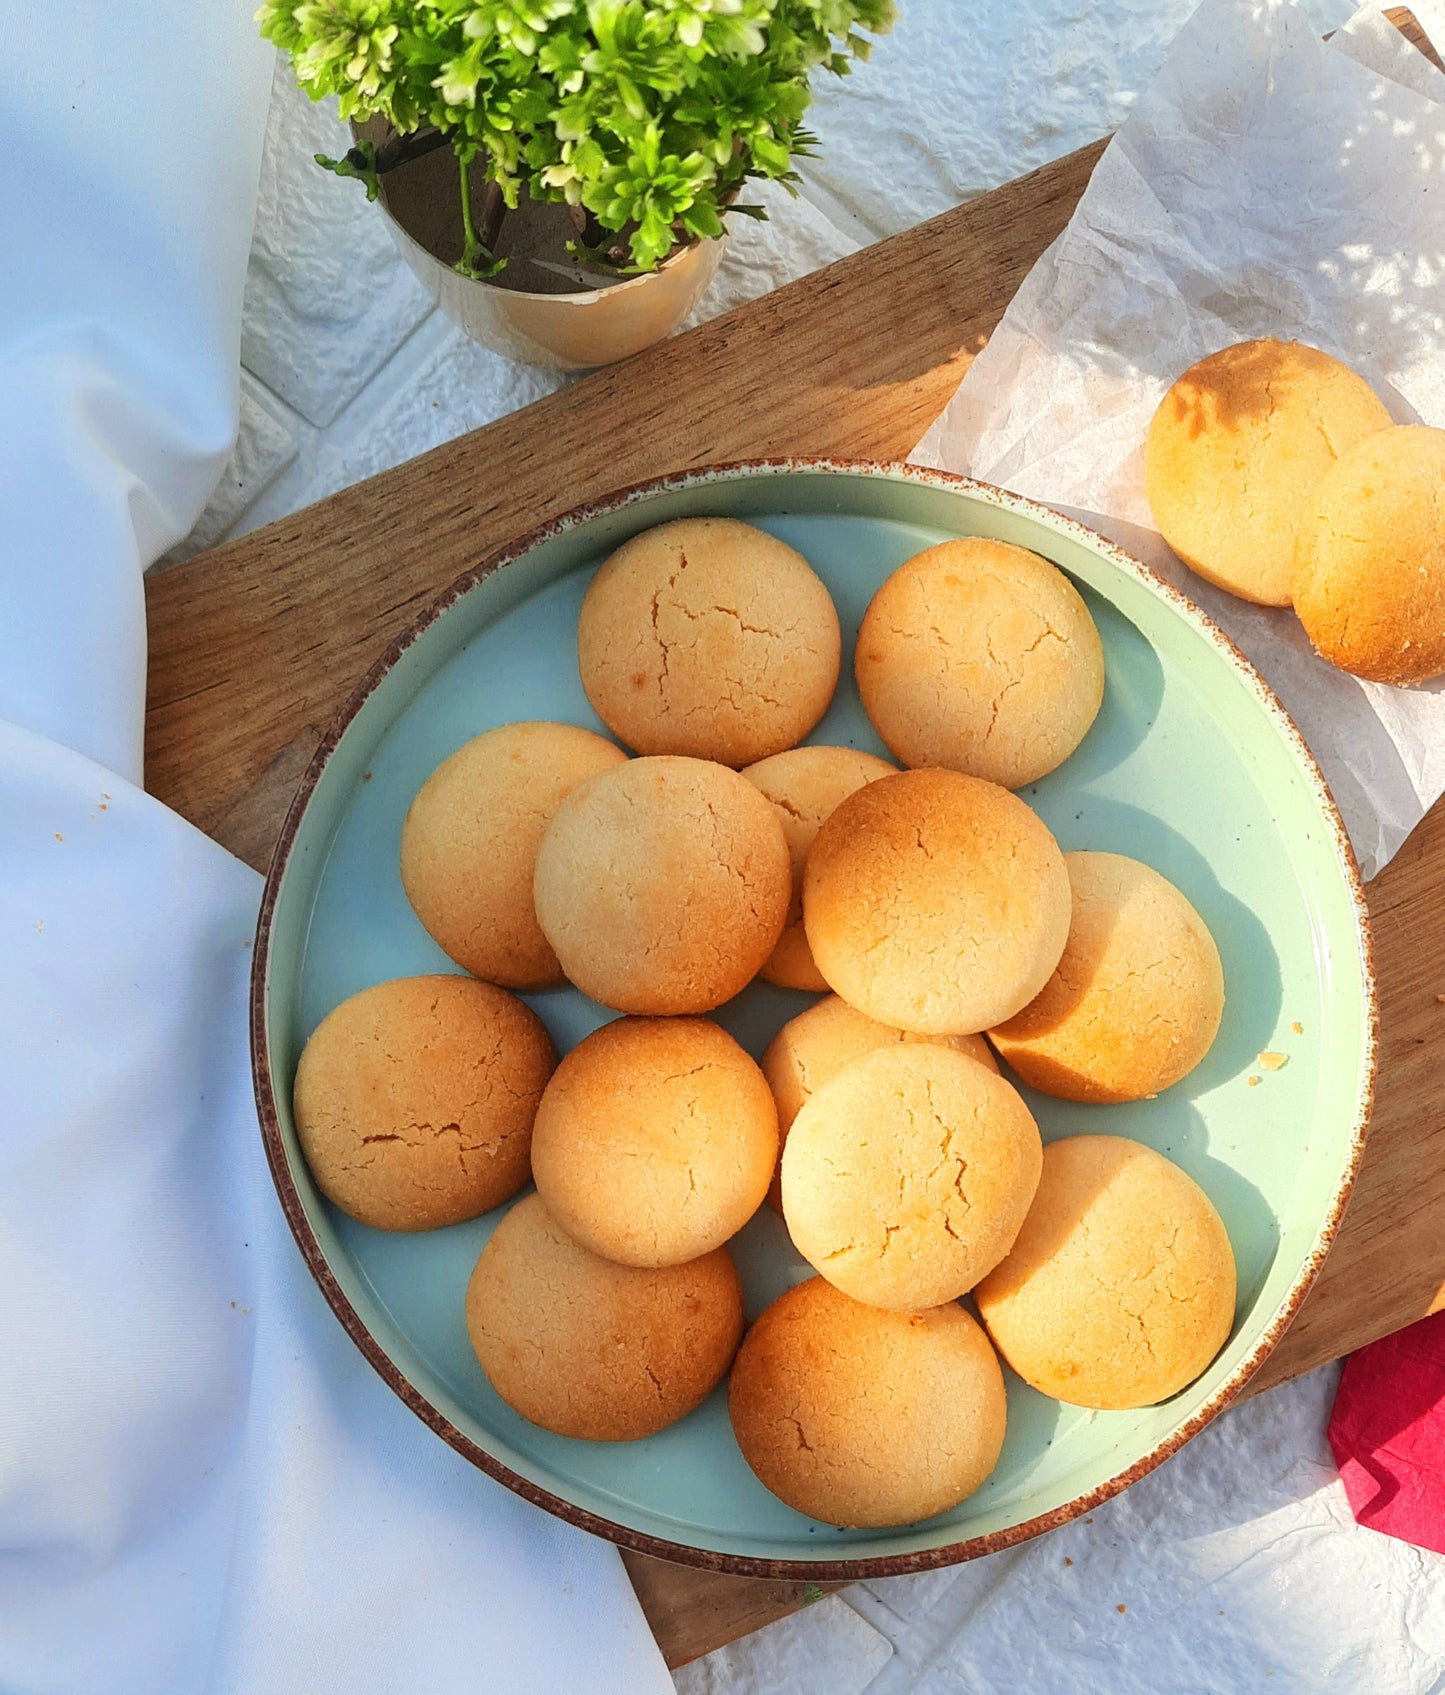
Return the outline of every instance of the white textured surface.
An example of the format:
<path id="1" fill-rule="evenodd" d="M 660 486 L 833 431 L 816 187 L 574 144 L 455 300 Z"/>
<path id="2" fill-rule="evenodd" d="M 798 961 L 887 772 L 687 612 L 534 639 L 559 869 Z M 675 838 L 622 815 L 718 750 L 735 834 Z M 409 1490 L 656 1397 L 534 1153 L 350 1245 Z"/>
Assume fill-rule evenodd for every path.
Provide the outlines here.
<path id="1" fill-rule="evenodd" d="M 966 1567 L 858 1586 L 683 1669 L 676 1682 L 685 1695 L 965 1695 L 1024 1688 L 1031 1695 L 1263 1694 L 1440 1695 L 1445 1691 L 1445 1562 L 1353 1526 L 1323 1438 L 1335 1373 L 1325 1371 L 1229 1413 L 1175 1460 L 1095 1515 L 1035 1544 Z M 519 368 L 470 345 L 428 306 L 357 187 L 323 175 L 309 155 L 343 146 L 335 121 L 308 106 L 283 69 L 277 77 L 246 307 L 243 437 L 199 534 L 238 533 L 525 404 L 558 384 L 556 375 Z M 901 27 L 851 79 L 823 88 L 812 119 L 824 142 L 802 202 L 771 191 L 772 224 L 743 222 L 699 315 L 707 317 L 1079 146 L 1121 121 L 1191 7 L 1187 0 L 1045 0 L 983 6 L 962 0 L 904 0 Z"/>

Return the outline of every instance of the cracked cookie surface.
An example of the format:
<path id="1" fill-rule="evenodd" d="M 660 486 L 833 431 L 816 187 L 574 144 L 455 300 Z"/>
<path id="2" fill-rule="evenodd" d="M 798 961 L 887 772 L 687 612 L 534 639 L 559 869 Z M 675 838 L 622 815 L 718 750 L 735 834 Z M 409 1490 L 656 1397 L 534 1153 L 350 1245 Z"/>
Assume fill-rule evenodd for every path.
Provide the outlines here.
<path id="1" fill-rule="evenodd" d="M 1118 1137 L 1085 1134 L 1048 1145 L 1037 1196 L 1011 1253 L 976 1289 L 973 1296 L 990 1334 L 1009 1365 L 1034 1388 L 1071 1404 L 1102 1410 L 1153 1406 L 1184 1388 L 1206 1369 L 1230 1335 L 1235 1313 L 1236 1269 L 1227 1230 L 1208 1196 L 1183 1170 L 1147 1146 Z"/>
<path id="2" fill-rule="evenodd" d="M 1005 1256 L 1016 1238 L 1038 1185 L 1042 1159 L 1040 1133 L 1022 1098 L 1008 1082 L 978 1061 L 932 1041 L 881 1048 L 854 1060 L 815 1091 L 793 1120 L 782 1160 L 783 1213 L 795 1247 L 821 1275 L 857 1301 L 901 1312 L 935 1306 L 965 1294 Z"/>
<path id="3" fill-rule="evenodd" d="M 777 1117 L 771 1093 L 758 1066 L 730 1036 L 710 1020 L 698 1018 L 621 1019 L 603 1026 L 579 1043 L 561 1062 L 541 1100 L 533 1140 L 532 1161 L 537 1187 L 551 1212 L 574 1239 L 609 1259 L 635 1266 L 676 1265 L 719 1246 L 742 1228 L 764 1199 L 777 1156 Z"/>
<path id="4" fill-rule="evenodd" d="M 1102 646 L 1088 607 L 1063 572 L 1030 550 L 982 538 L 968 538 L 940 544 L 906 561 L 877 590 L 862 621 L 855 657 L 857 685 L 870 720 L 894 756 L 909 767 L 943 766 L 1017 789 L 1042 777 L 1072 755 L 1096 717 L 1102 698 L 1105 671 Z"/>
<path id="5" fill-rule="evenodd" d="M 536 856 L 549 821 L 564 798 L 585 779 L 625 762 L 627 755 L 611 741 L 576 726 L 532 720 L 503 725 L 469 741 L 434 770 L 409 807 L 401 836 L 401 877 L 407 896 L 424 927 L 443 950 L 474 976 L 506 987 L 532 989 L 560 984 L 565 979 L 556 956 L 537 924 L 532 893 Z"/>
<path id="6" fill-rule="evenodd" d="M 789 852 L 773 808 L 740 774 L 715 763 L 678 756 L 633 759 L 580 785 L 560 804 L 537 855 L 534 896 L 538 922 L 569 980 L 593 999 L 622 1012 L 659 1015 L 707 1012 L 743 990 L 771 954 L 786 920 L 791 884 Z"/>
<path id="7" fill-rule="evenodd" d="M 983 1035 L 925 1036 L 881 1024 L 845 1003 L 839 996 L 829 994 L 783 1025 L 764 1050 L 760 1063 L 778 1108 L 780 1152 L 795 1118 L 812 1093 L 851 1062 L 872 1051 L 902 1043 L 938 1042 L 979 1061 L 992 1071 L 998 1071 L 994 1055 Z M 780 1165 L 766 1198 L 777 1211 L 782 1211 Z"/>
<path id="8" fill-rule="evenodd" d="M 1294 607 L 1316 651 L 1330 663 L 1365 679 L 1399 685 L 1425 682 L 1445 673 L 1445 430 L 1412 424 L 1374 434 L 1344 454 L 1311 490 L 1296 542 Z"/>
<path id="9" fill-rule="evenodd" d="M 1072 900 L 1070 931 L 1060 962 L 1039 996 L 1014 1017 L 989 1033 L 1000 1054 L 1028 1085 L 1059 1098 L 1104 1103 L 1131 1101 L 1155 1095 L 1186 1077 L 1207 1054 L 1219 1030 L 1225 1002 L 1225 983 L 1218 949 L 1208 928 L 1181 891 L 1152 868 L 1125 856 L 1100 852 L 1073 852 L 1065 855 Z"/>
<path id="10" fill-rule="evenodd" d="M 982 1484 L 997 1463 L 1006 1429 L 1006 1399 L 1002 1371 L 987 1338 L 963 1308 L 952 1304 L 912 1313 L 886 1312 L 854 1302 L 820 1277 L 797 1285 L 772 1303 L 752 1325 L 733 1365 L 728 1407 L 739 1448 L 761 1482 L 794 1509 L 822 1522 L 849 1527 L 882 1527 L 915 1522 L 954 1507 Z"/>
<path id="11" fill-rule="evenodd" d="M 809 853 L 804 876 L 804 917 L 809 944 L 821 974 L 837 994 L 879 1022 L 925 1034 L 960 1034 L 984 1030 L 1015 1014 L 1042 990 L 1062 953 L 1069 926 L 1070 896 L 1063 856 L 1047 827 L 1020 799 L 997 785 L 949 770 L 919 770 L 881 779 L 847 797 L 822 826 Z"/>
<path id="12" fill-rule="evenodd" d="M 579 668 L 586 695 L 605 724 L 638 754 L 680 754 L 740 767 L 792 747 L 820 721 L 836 688 L 842 655 L 838 617 L 826 587 L 799 553 L 766 532 L 732 519 L 706 518 L 667 522 L 630 539 L 602 564 L 588 588 L 579 619 Z"/>
<path id="13" fill-rule="evenodd" d="M 642 1269 L 614 1264 L 572 1241 L 534 1193 L 520 1201 L 498 1225 L 474 1267 L 466 1295 L 466 1321 L 473 1349 L 495 1392 L 526 1419 L 560 1435 L 602 1441 L 632 1440 L 655 1433 L 695 1410 L 722 1378 L 736 1353 L 744 1325 L 739 1277 L 725 1248 L 672 1268 Z"/>
<path id="14" fill-rule="evenodd" d="M 1145 483 L 1150 508 L 1162 536 L 1185 563 L 1219 588 L 1261 605 L 1290 605 L 1297 533 L 1312 485 L 1357 442 L 1392 423 L 1388 410 L 1363 377 L 1324 352 L 1301 343 L 1265 338 L 1229 346 L 1196 363 L 1172 384 L 1151 420 L 1145 447 Z"/>
<path id="15" fill-rule="evenodd" d="M 515 995 L 468 977 L 444 974 L 391 980 L 364 990 L 337 1006 L 309 1037 L 298 1064 L 293 1097 L 298 1138 L 318 1187 L 341 1209 L 364 1224 L 397 1232 L 431 1229 L 477 1216 L 516 1194 L 529 1181 L 531 1132 L 539 1101 L 556 1062 L 555 1048 L 541 1020 Z"/>
<path id="16" fill-rule="evenodd" d="M 802 915 L 802 882 L 807 853 L 823 822 L 847 796 L 868 783 L 896 773 L 896 767 L 870 753 L 848 747 L 810 746 L 791 749 L 748 767 L 741 774 L 771 802 L 787 841 L 792 867 L 792 895 L 782 935 L 760 974 L 768 981 L 782 987 L 818 992 L 828 988 L 809 951 Z"/>

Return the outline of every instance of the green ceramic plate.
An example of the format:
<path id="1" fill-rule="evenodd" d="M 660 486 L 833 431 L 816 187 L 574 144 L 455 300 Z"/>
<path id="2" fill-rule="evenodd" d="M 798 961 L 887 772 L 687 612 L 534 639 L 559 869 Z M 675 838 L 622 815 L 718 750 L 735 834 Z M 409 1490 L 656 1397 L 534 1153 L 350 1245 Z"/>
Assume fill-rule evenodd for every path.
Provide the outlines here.
<path id="1" fill-rule="evenodd" d="M 1095 1505 L 1177 1449 L 1236 1393 L 1282 1333 L 1314 1275 L 1337 1225 L 1362 1147 L 1373 1078 L 1374 1010 L 1365 912 L 1353 859 L 1325 785 L 1296 730 L 1264 684 L 1205 617 L 1141 566 L 1067 519 L 986 486 L 910 468 L 786 462 L 731 467 L 664 479 L 578 511 L 488 561 L 454 587 L 372 670 L 313 763 L 291 811 L 268 882 L 257 945 L 253 1035 L 258 1093 L 272 1167 L 293 1231 L 338 1316 L 383 1376 L 441 1435 L 502 1481 L 565 1517 L 646 1552 L 758 1575 L 874 1576 L 958 1560 L 1033 1534 Z M 591 570 L 626 537 L 663 520 L 706 514 L 738 516 L 776 533 L 804 554 L 830 587 L 845 627 L 845 681 L 811 740 L 881 749 L 851 684 L 851 645 L 871 593 L 902 560 L 943 539 L 977 533 L 1034 548 L 1067 571 L 1087 598 L 1105 644 L 1108 683 L 1099 719 L 1068 764 L 1025 792 L 1066 848 L 1112 849 L 1143 859 L 1180 886 L 1208 922 L 1223 955 L 1229 1001 L 1218 1041 L 1197 1072 L 1153 1102 L 1093 1108 L 1026 1094 L 1047 1139 L 1100 1129 L 1145 1140 L 1190 1171 L 1221 1210 L 1238 1257 L 1239 1304 L 1233 1336 L 1205 1376 L 1163 1406 L 1089 1415 L 1009 1381 L 1009 1434 L 997 1472 L 954 1512 L 892 1531 L 846 1531 L 806 1520 L 763 1490 L 732 1441 L 723 1392 L 663 1434 L 632 1444 L 590 1444 L 530 1427 L 491 1392 L 468 1347 L 462 1299 L 470 1268 L 500 1214 L 421 1236 L 386 1235 L 352 1223 L 319 1197 L 298 1150 L 289 1107 L 294 1066 L 307 1035 L 341 999 L 383 978 L 453 968 L 412 915 L 398 879 L 399 830 L 410 799 L 437 763 L 473 735 L 508 720 L 549 717 L 601 729 L 580 688 L 574 651 L 578 610 Z M 767 1207 L 734 1244 L 752 1313 L 807 1271 Z M 756 985 L 717 1015 L 753 1054 L 811 998 Z M 530 997 L 564 1050 L 610 1015 L 571 989 Z M 1249 1086 L 1263 1049 L 1287 1053 L 1288 1066 Z"/>

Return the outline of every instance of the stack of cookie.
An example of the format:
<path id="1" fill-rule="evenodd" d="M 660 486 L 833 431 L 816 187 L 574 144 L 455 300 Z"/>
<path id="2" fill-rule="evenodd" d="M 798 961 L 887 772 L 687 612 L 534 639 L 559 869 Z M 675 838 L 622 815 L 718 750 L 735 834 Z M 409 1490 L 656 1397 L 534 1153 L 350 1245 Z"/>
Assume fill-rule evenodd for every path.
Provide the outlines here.
<path id="1" fill-rule="evenodd" d="M 1198 362 L 1173 383 L 1152 420 L 1145 451 L 1146 490 L 1158 529 L 1186 564 L 1222 590 L 1264 606 L 1293 607 L 1316 651 L 1335 666 L 1368 680 L 1401 685 L 1420 684 L 1445 673 L 1445 429 L 1396 424 L 1366 379 L 1324 352 L 1304 344 L 1268 338 L 1231 345 Z"/>
<path id="2" fill-rule="evenodd" d="M 806 1515 L 845 1526 L 907 1523 L 951 1508 L 981 1485 L 1002 1451 L 1008 1407 L 1000 1358 L 1041 1391 L 1088 1407 L 1141 1407 L 1174 1394 L 1207 1367 L 1232 1328 L 1236 1280 L 1227 1233 L 1203 1191 L 1161 1155 L 1116 1135 L 1083 1135 L 1045 1147 L 1030 1109 L 994 1054 L 1034 1090 L 1087 1102 L 1137 1101 L 1175 1083 L 1200 1062 L 1221 1023 L 1224 979 L 1212 937 L 1182 893 L 1148 867 L 1109 852 L 1066 853 L 1017 793 L 1074 752 L 1101 708 L 1105 659 L 1088 607 L 1060 571 L 1027 550 L 975 537 L 927 549 L 882 583 L 863 621 L 854 662 L 861 697 L 882 742 L 904 767 L 851 747 L 798 746 L 830 705 L 842 662 L 839 617 L 805 559 L 767 532 L 729 519 L 664 524 L 625 543 L 592 578 L 579 620 L 580 677 L 598 716 L 627 748 L 568 724 L 515 723 L 477 737 L 440 766 L 415 797 L 401 837 L 401 879 L 421 922 L 467 974 L 383 983 L 337 1008 L 309 1041 L 295 1080 L 296 1127 L 319 1187 L 340 1207 L 380 1229 L 427 1229 L 476 1215 L 536 1185 L 495 1229 L 470 1278 L 465 1315 L 478 1360 L 497 1393 L 526 1418 L 568 1436 L 611 1441 L 650 1435 L 695 1409 L 731 1369 L 729 1408 L 741 1452 L 766 1486 Z M 815 1277 L 795 1286 L 745 1329 L 741 1287 L 726 1245 L 769 1197 Z M 757 979 L 824 996 L 777 1032 L 758 1064 L 707 1015 Z M 540 1020 L 516 994 L 568 982 L 619 1015 L 558 1060 Z"/>

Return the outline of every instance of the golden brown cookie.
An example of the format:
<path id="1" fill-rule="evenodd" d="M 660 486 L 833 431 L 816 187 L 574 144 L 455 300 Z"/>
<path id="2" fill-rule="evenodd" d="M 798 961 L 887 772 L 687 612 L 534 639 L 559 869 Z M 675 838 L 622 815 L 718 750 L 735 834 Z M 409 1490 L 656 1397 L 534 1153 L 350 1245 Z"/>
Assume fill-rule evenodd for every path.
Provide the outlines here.
<path id="1" fill-rule="evenodd" d="M 1387 408 L 1362 377 L 1322 351 L 1298 342 L 1261 339 L 1230 346 L 1196 363 L 1172 385 L 1152 419 L 1145 446 L 1145 479 L 1149 503 L 1161 534 L 1182 560 L 1210 582 L 1244 599 L 1271 606 L 1291 602 L 1297 530 L 1313 484 L 1359 441 L 1392 423 Z"/>
<path id="2" fill-rule="evenodd" d="M 388 1230 L 421 1231 L 475 1217 L 509 1198 L 527 1183 L 533 1122 L 544 1087 L 556 1063 L 556 1051 L 540 1019 L 514 995 L 467 977 L 442 974 L 383 981 L 343 1002 L 324 1019 L 304 1046 L 293 1087 L 297 1135 L 317 1185 L 336 1206 L 365 1224 Z"/>
<path id="3" fill-rule="evenodd" d="M 916 1313 L 887 1312 L 852 1301 L 820 1277 L 793 1287 L 769 1306 L 749 1330 L 732 1369 L 728 1408 L 742 1455 L 763 1484 L 793 1509 L 822 1522 L 849 1527 L 882 1527 L 915 1522 L 951 1509 L 980 1487 L 997 1463 L 1005 1434 L 1006 1394 L 1000 1365 L 979 1326 L 961 1307 L 951 1304 Z"/>
<path id="4" fill-rule="evenodd" d="M 1011 1253 L 974 1291 L 976 1304 L 997 1347 L 1016 1372 L 1039 1391 L 1074 1405 L 1103 1409 L 1138 1408 L 1166 1400 L 1201 1375 L 1230 1335 L 1235 1312 L 1236 1274 L 1229 1234 L 1207 1195 L 1184 1171 L 1150 1148 L 1119 1137 L 1086 1134 L 1048 1145 L 1037 1196 Z"/>
<path id="5" fill-rule="evenodd" d="M 579 786 L 557 809 L 538 854 L 534 888 L 537 921 L 571 982 L 598 1002 L 624 1012 L 659 1015 L 708 1011 L 742 991 L 772 953 L 786 918 L 791 885 L 789 852 L 773 808 L 752 784 L 723 766 L 690 758 L 635 759 Z"/>
<path id="6" fill-rule="evenodd" d="M 1092 616 L 1065 574 L 1033 551 L 977 536 L 941 543 L 908 560 L 879 587 L 864 616 L 855 653 L 856 677 L 863 704 L 878 734 L 897 758 L 908 767 L 947 767 L 1015 789 L 1038 780 L 1072 755 L 1099 712 L 1104 686 L 1104 653 Z"/>
<path id="7" fill-rule="evenodd" d="M 950 770 L 904 772 L 868 785 L 843 802 L 821 828 L 807 859 L 804 882 L 805 926 L 815 962 L 834 992 L 879 1022 L 927 1034 L 957 1034 L 985 1029 L 1013 1015 L 1043 988 L 1062 953 L 1069 926 L 1070 896 L 1063 856 L 1046 826 L 1021 800 L 998 786 Z"/>
<path id="8" fill-rule="evenodd" d="M 579 620 L 579 666 L 584 690 L 600 717 L 627 746 L 642 754 L 679 754 L 741 767 L 795 745 L 823 717 L 838 681 L 841 647 L 838 617 L 826 587 L 799 553 L 760 529 L 731 519 L 705 518 L 667 522 L 630 539 L 600 567 L 589 586 Z"/>
<path id="9" fill-rule="evenodd" d="M 498 1225 L 474 1267 L 466 1295 L 466 1319 L 472 1346 L 488 1380 L 503 1400 L 526 1419 L 560 1435 L 603 1441 L 631 1440 L 653 1434 L 694 1411 L 720 1381 L 732 1362 L 744 1329 L 740 1281 L 728 1253 L 721 1248 L 685 1264 L 652 1270 L 619 1265 L 595 1255 L 569 1238 L 535 1193 L 518 1202 Z"/>
<path id="10" fill-rule="evenodd" d="M 793 1121 L 813 1091 L 854 1060 L 873 1050 L 901 1043 L 939 1042 L 975 1059 L 996 1073 L 997 1064 L 985 1038 L 978 1034 L 930 1037 L 879 1024 L 834 995 L 828 995 L 783 1025 L 764 1051 L 760 1065 L 777 1105 L 780 1140 L 784 1145 Z M 770 1204 L 781 1212 L 780 1163 L 767 1197 Z"/>
<path id="11" fill-rule="evenodd" d="M 1210 931 L 1183 894 L 1160 874 L 1135 860 L 1107 852 L 1072 852 L 1065 856 L 1072 892 L 1072 923 L 1063 956 L 1040 996 L 989 1035 L 1001 1055 L 1027 1084 L 1049 1095 L 1089 1102 L 1123 1102 L 1152 1096 L 1182 1079 L 1205 1057 L 1220 1027 L 1225 997 L 1222 964 Z"/>
<path id="12" fill-rule="evenodd" d="M 792 749 L 750 766 L 742 773 L 774 806 L 792 859 L 793 893 L 783 933 L 760 975 L 781 987 L 817 991 L 828 988 L 812 959 L 802 919 L 802 879 L 807 853 L 822 823 L 844 798 L 869 782 L 895 773 L 896 768 L 878 757 L 859 750 L 844 747 L 811 746 Z"/>
<path id="13" fill-rule="evenodd" d="M 1403 425 L 1374 434 L 1349 449 L 1309 492 L 1298 534 L 1294 586 L 1294 606 L 1316 650 L 1331 663 L 1362 678 L 1393 684 L 1419 684 L 1445 673 L 1445 430 Z"/>
<path id="14" fill-rule="evenodd" d="M 695 1018 L 651 1019 L 625 1018 L 600 1027 L 564 1057 L 542 1099 L 534 1131 L 532 1161 L 537 1187 L 554 1216 L 577 1241 L 608 1258 L 628 1265 L 659 1266 L 681 1263 L 717 1247 L 739 1231 L 764 1199 L 777 1154 L 777 1118 L 771 1094 L 759 1068 L 732 1038 L 710 1020 Z"/>
<path id="15" fill-rule="evenodd" d="M 822 1275 L 857 1301 L 906 1312 L 938 1305 L 966 1293 L 1010 1251 L 1038 1185 L 1043 1149 L 1036 1124 L 1016 1090 L 993 1070 L 936 1042 L 922 1042 L 881 1048 L 853 1061 L 813 1092 L 792 1123 L 782 1161 L 783 1214 L 795 1247 Z"/>
<path id="16" fill-rule="evenodd" d="M 401 880 L 416 914 L 443 951 L 475 976 L 511 988 L 535 989 L 563 982 L 563 972 L 536 921 L 533 900 L 535 861 L 545 829 L 560 802 L 582 781 L 627 759 L 613 742 L 576 726 L 546 722 L 519 722 L 498 727 L 468 742 L 439 766 L 415 796 L 402 829 Z"/>

